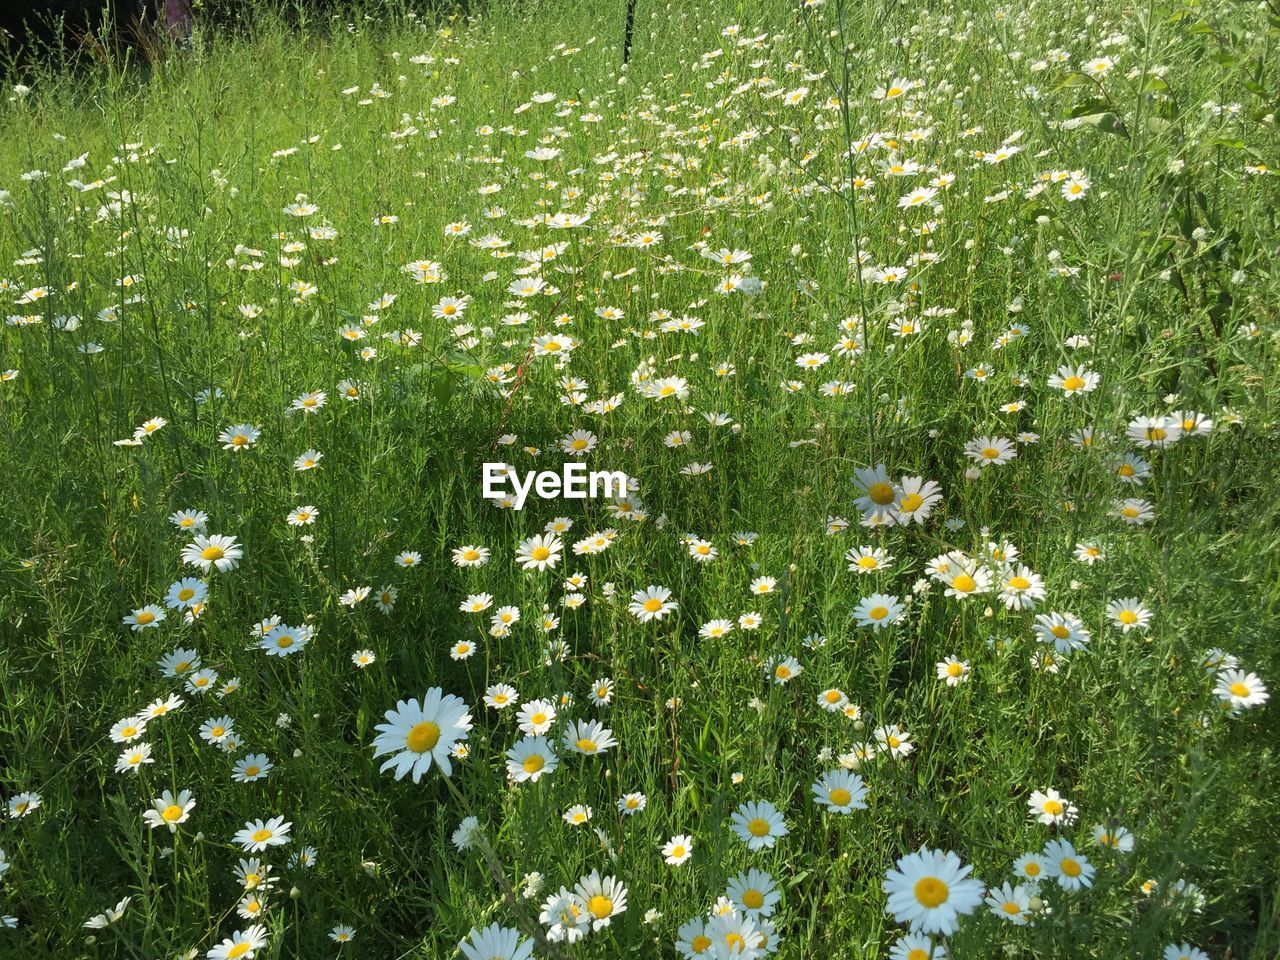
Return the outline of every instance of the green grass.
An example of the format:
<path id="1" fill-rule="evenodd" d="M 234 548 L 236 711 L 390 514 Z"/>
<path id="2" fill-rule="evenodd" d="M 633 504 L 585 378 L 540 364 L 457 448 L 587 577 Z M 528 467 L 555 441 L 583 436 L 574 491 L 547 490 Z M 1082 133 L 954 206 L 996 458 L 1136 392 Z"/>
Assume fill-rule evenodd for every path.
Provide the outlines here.
<path id="1" fill-rule="evenodd" d="M 1223 710 L 1205 655 L 1216 648 L 1275 686 L 1280 605 L 1276 222 L 1276 14 L 1247 4 L 976 4 L 968 14 L 907 5 L 639 2 L 634 56 L 621 70 L 622 2 L 486 8 L 473 18 L 415 19 L 394 11 L 294 28 L 267 11 L 242 34 L 208 34 L 146 66 L 19 77 L 31 90 L 0 103 L 0 370 L 19 371 L 0 386 L 0 799 L 38 792 L 34 813 L 0 818 L 2 957 L 169 958 L 206 951 L 256 921 L 269 931 L 259 957 L 448 957 L 473 927 L 515 926 L 547 957 L 673 956 L 680 925 L 708 911 L 740 870 L 766 869 L 783 895 L 774 917 L 779 957 L 881 958 L 904 929 L 885 909 L 884 872 L 919 846 L 954 851 L 992 889 L 1013 878 L 1012 861 L 1063 836 L 1098 868 L 1088 890 L 1040 884 L 1034 924 L 1015 927 L 981 905 L 947 941 L 947 957 L 1159 957 L 1170 943 L 1196 943 L 1216 959 L 1278 956 L 1275 706 Z M 637 478 L 644 514 L 621 519 L 600 499 L 499 510 L 479 495 L 483 461 L 558 470 L 561 438 L 576 428 L 599 437 L 586 462 Z M 470 756 L 415 783 L 380 772 L 371 745 L 386 711 L 437 686 L 471 705 Z M 485 688 L 502 681 L 526 700 L 572 695 L 558 722 L 599 718 L 619 743 L 598 759 L 567 754 L 539 783 L 509 784 L 502 755 L 519 739 L 514 713 L 484 706 Z M 238 568 L 212 576 L 202 615 L 133 632 L 122 620 L 197 571 L 179 558 L 189 539 L 167 517 L 195 508 L 245 549 Z M 988 541 L 1014 544 L 1047 591 L 1033 611 L 1007 611 L 995 594 L 954 600 L 924 568 L 951 549 L 982 558 Z M 537 915 L 544 897 L 597 869 L 627 885 L 627 910 L 576 945 L 545 944 Z M 862 528 L 853 471 L 873 465 L 942 485 L 926 524 Z M 914 752 L 862 762 L 869 808 L 832 816 L 811 801 L 811 784 L 888 723 L 910 731 Z M 291 843 L 261 854 L 278 876 L 261 921 L 238 918 L 237 830 L 274 815 L 292 823 Z M 147 727 L 154 763 L 116 774 L 112 725 L 173 692 L 185 705 Z M 1211 416 L 1213 430 L 1149 451 L 1125 438 L 1131 419 L 1176 411 Z M 1074 613 L 1092 634 L 1088 646 L 1044 670 L 1032 620 L 1049 612 Z M 739 803 L 773 802 L 790 828 L 773 849 L 751 853 L 728 826 Z M 522 572 L 515 549 L 557 515 L 575 521 L 553 572 Z M 195 651 L 236 693 L 194 695 L 157 666 L 176 647 Z M 268 658 L 249 633 L 270 615 L 316 631 L 298 655 Z M 540 275 L 557 290 L 519 301 L 507 291 L 529 251 L 565 244 Z M 873 592 L 908 601 L 902 621 L 881 632 L 857 627 L 851 610 Z M 175 834 L 142 819 L 163 790 L 190 790 L 197 805 Z M 1027 816 L 1031 792 L 1053 787 L 1078 809 L 1078 822 L 1051 828 Z M 679 609 L 647 625 L 626 612 L 630 594 L 653 584 L 671 589 Z M 965 476 L 976 436 L 1020 437 L 1015 460 Z M 482 591 L 523 616 L 504 638 L 458 604 Z M 637 371 L 687 380 L 687 399 L 646 400 L 632 385 Z M 1097 390 L 1069 397 L 1046 382 L 1063 363 L 1099 374 Z M 577 341 L 565 368 L 528 354 L 534 337 L 556 331 Z M 1103 610 L 1137 597 L 1155 614 L 1148 628 L 1122 633 Z M 849 573 L 845 551 L 879 545 L 895 558 L 886 573 Z M 241 742 L 234 757 L 199 738 L 201 723 L 227 714 Z M 266 753 L 275 767 L 266 780 L 234 783 L 231 766 L 245 753 Z M 586 402 L 623 395 L 610 414 L 563 402 L 562 376 L 581 378 Z M 1137 840 L 1128 854 L 1096 845 L 1094 824 L 1125 826 Z M 704 640 L 701 625 L 751 612 L 763 625 Z M 242 423 L 262 430 L 247 453 L 224 451 L 219 432 Z M 1113 515 L 1119 497 L 1147 499 L 1155 516 L 1138 526 Z M 658 849 L 677 833 L 693 837 L 692 860 L 669 868 Z M 604 554 L 573 556 L 572 542 L 611 527 L 618 537 Z M 944 173 L 955 181 L 917 209 L 896 201 Z M 862 709 L 857 722 L 816 705 L 833 686 Z M 705 322 L 698 334 L 660 332 L 659 309 Z M 857 357 L 831 349 L 856 315 L 866 317 Z M 419 259 L 441 263 L 445 281 L 419 285 L 402 268 Z M 450 839 L 464 816 L 477 816 L 484 839 L 462 851 Z M 785 685 L 771 682 L 770 657 L 795 656 L 804 671 Z M 942 684 L 936 664 L 953 655 L 970 666 L 964 684 Z M 80 925 L 129 895 L 125 916 L 99 932 Z M 1084 173 L 1084 197 L 1068 202 L 1051 171 Z M 1140 487 L 1116 476 L 1124 453 L 1150 463 Z M 692 246 L 750 252 L 750 262 L 724 268 Z M 567 575 L 587 575 L 581 608 L 561 609 Z M 482 568 L 451 564 L 463 543 L 493 551 Z M 168 422 L 136 447 L 113 444 L 155 416 Z M 614 803 L 629 790 L 647 795 L 643 813 L 622 818 Z M 462 321 L 432 315 L 448 296 L 470 297 Z M 761 292 L 718 290 L 730 272 L 761 279 Z M 717 560 L 691 560 L 684 534 L 712 541 Z M 308 391 L 329 394 L 316 416 L 288 411 Z M 569 827 L 560 817 L 574 803 L 594 808 L 590 826 Z M 1105 547 L 1106 560 L 1089 566 L 1072 556 L 1081 541 Z M 320 511 L 303 536 L 285 517 L 303 504 Z M 561 211 L 591 216 L 569 230 L 538 221 Z M 509 241 L 503 257 L 467 243 L 491 233 Z M 610 705 L 590 704 L 594 680 L 614 679 Z M 926 319 L 924 333 L 895 337 L 890 322 Z M 904 282 L 878 283 L 870 267 L 905 268 Z M 915 176 L 881 170 L 891 158 L 921 164 Z M 374 606 L 384 585 L 400 592 L 391 614 Z M 898 79 L 921 83 L 898 97 L 874 96 Z M 357 928 L 353 945 L 329 941 L 339 923 Z M 998 164 L 978 159 L 1012 142 L 1020 149 Z M 293 461 L 312 448 L 324 459 L 305 473 Z M 375 593 L 351 607 L 339 597 L 363 585 Z M 813 351 L 830 355 L 814 372 L 795 363 Z M 1080 71 L 1102 55 L 1115 63 L 1098 77 Z M 660 232 L 649 248 L 616 240 Z"/>

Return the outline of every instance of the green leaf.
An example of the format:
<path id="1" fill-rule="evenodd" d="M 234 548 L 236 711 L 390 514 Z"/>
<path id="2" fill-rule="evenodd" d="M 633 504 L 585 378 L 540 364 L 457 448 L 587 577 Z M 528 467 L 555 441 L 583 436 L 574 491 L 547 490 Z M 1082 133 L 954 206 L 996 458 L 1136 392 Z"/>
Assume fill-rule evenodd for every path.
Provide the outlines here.
<path id="1" fill-rule="evenodd" d="M 1105 112 L 1086 115 L 1078 118 L 1080 123 L 1091 126 L 1102 132 L 1127 138 L 1129 134 L 1123 123 L 1113 112 Z"/>
<path id="2" fill-rule="evenodd" d="M 1056 89 L 1062 89 L 1085 86 L 1093 86 L 1094 80 L 1086 74 L 1080 73 L 1072 73 L 1067 75 Z"/>

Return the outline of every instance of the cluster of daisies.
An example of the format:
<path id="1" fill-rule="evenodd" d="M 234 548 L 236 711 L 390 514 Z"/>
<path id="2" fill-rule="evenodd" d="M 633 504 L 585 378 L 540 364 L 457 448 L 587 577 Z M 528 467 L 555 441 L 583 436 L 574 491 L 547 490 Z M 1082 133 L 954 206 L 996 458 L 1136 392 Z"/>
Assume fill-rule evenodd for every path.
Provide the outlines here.
<path id="1" fill-rule="evenodd" d="M 826 631 L 861 648 L 921 632 L 927 617 L 989 622 L 1012 634 L 1019 666 L 1056 685 L 1111 643 L 1135 649 L 1169 623 L 1160 599 L 1127 586 L 1123 569 L 1094 593 L 1071 574 L 1113 570 L 1121 541 L 1160 532 L 1172 474 L 1244 419 L 1177 393 L 1120 410 L 1114 343 L 1045 305 L 967 296 L 991 266 L 964 262 L 974 210 L 991 211 L 984 255 L 1004 275 L 1071 300 L 1090 297 L 1091 254 L 1064 241 L 1113 191 L 1093 184 L 1107 164 L 1042 168 L 1044 146 L 1006 115 L 969 119 L 973 76 L 946 59 L 922 58 L 916 33 L 867 58 L 849 91 L 834 83 L 823 0 L 809 0 L 800 15 L 823 30 L 754 34 L 735 24 L 681 67 L 706 78 L 706 98 L 675 82 L 628 87 L 623 72 L 563 96 L 543 89 L 459 121 L 477 80 L 458 68 L 483 41 L 436 36 L 445 51 L 402 58 L 415 76 L 342 87 L 333 126 L 352 124 L 388 176 L 374 209 L 352 196 L 323 197 L 323 154 L 343 151 L 326 131 L 257 159 L 274 173 L 244 193 L 220 170 L 201 171 L 204 201 L 185 226 L 165 175 L 177 146 L 123 143 L 88 182 L 89 154 L 19 177 L 53 224 L 81 216 L 85 240 L 109 254 L 113 280 L 50 281 L 79 236 L 17 253 L 14 279 L 0 277 L 4 357 L 63 348 L 102 381 L 117 373 L 139 315 L 161 302 L 181 320 L 208 311 L 254 373 L 267 344 L 278 377 L 213 384 L 183 366 L 192 392 L 171 403 L 168 380 L 111 432 L 112 455 L 180 485 L 187 469 L 164 455 L 183 444 L 219 480 L 268 463 L 287 481 L 267 535 L 310 548 L 341 521 L 325 479 L 342 470 L 381 470 L 364 437 L 330 430 L 347 415 L 421 417 L 421 380 L 445 372 L 496 435 L 481 444 L 511 460 L 603 463 L 647 448 L 646 473 L 583 513 L 524 526 L 517 495 L 472 504 L 465 521 L 437 515 L 390 546 L 314 565 L 331 604 L 285 621 L 272 598 L 234 580 L 247 546 L 194 506 L 171 513 L 177 560 L 111 616 L 110 628 L 132 643 L 162 643 L 158 690 L 112 709 L 98 758 L 164 860 L 205 842 L 234 856 L 216 925 L 186 957 L 245 960 L 280 949 L 284 892 L 320 861 L 308 817 L 262 801 L 229 819 L 174 759 L 177 742 L 191 740 L 206 771 L 261 791 L 294 761 L 240 712 L 243 665 L 323 686 L 332 663 L 376 690 L 382 721 L 358 737 L 364 772 L 390 795 L 450 807 L 453 853 L 505 888 L 507 813 L 570 779 L 576 794 L 539 814 L 545 830 L 598 841 L 598 861 L 531 871 L 457 943 L 466 960 L 523 960 L 577 946 L 619 953 L 618 932 L 637 918 L 683 958 L 753 960 L 780 952 L 805 892 L 784 873 L 811 836 L 832 837 L 897 803 L 941 738 L 907 703 L 878 711 L 857 678 L 831 676 L 835 642 L 810 623 L 784 632 L 798 569 L 768 565 L 755 530 L 677 529 L 653 490 L 706 490 L 737 472 L 731 458 L 768 442 L 800 462 L 857 412 L 882 431 L 865 449 L 835 449 L 844 490 L 816 527 L 772 504 L 765 515 L 840 544 L 833 596 L 849 596 Z M 976 850 L 894 847 L 883 875 L 854 878 L 897 927 L 886 947 L 892 960 L 944 960 L 963 923 L 1009 932 L 1079 911 L 1144 851 L 1135 812 L 1099 809 L 1083 823 L 1074 792 L 1048 786 L 1030 791 L 1015 858 L 975 864 Z M 653 652 L 659 673 L 685 670 L 665 656 L 666 638 L 695 634 L 698 654 L 741 669 L 756 694 L 738 705 L 764 716 L 771 700 L 793 702 L 796 722 L 835 724 L 839 741 L 794 761 L 798 796 L 770 796 L 738 770 L 719 822 L 651 824 L 664 802 L 635 787 L 655 748 L 633 730 L 650 723 L 664 745 L 696 682 L 653 697 L 600 633 L 597 611 Z M 1124 32 L 1031 52 L 1018 95 L 1045 103 L 1052 88 L 1107 87 L 1141 74 Z M 1062 462 L 1080 463 L 1098 490 L 1059 503 L 1071 521 L 1070 560 L 1008 531 L 1023 501 L 1001 491 Z M 418 687 L 387 669 L 381 629 L 329 632 L 327 618 L 373 607 L 393 630 L 402 593 L 426 604 L 449 646 L 420 651 L 443 686 Z M 1270 698 L 1265 681 L 1235 654 L 1213 647 L 1192 660 L 1198 725 L 1235 721 Z M 859 211 L 852 252 L 837 259 L 850 306 L 829 309 L 817 266 L 826 235 L 765 255 L 779 218 L 841 224 L 828 199 Z M 991 668 L 986 650 L 951 634 L 923 666 L 927 695 L 955 708 Z M 652 870 L 683 885 L 713 850 L 724 855 L 713 890 L 672 894 L 630 872 L 618 849 L 643 829 Z M 425 141 L 449 220 L 397 195 L 395 179 Z M 926 13 L 933 40 L 1009 59 L 973 20 Z M 167 288 L 179 256 L 199 248 L 222 293 Z M 1207 899 L 1191 879 L 1141 881 L 1141 895 L 1197 912 Z M 893 429 L 941 421 L 927 390 L 946 396 L 948 428 L 927 431 L 938 449 L 906 451 Z M 1025 244 L 1018 218 L 1032 200 L 1039 223 L 1064 222 L 1062 250 Z M 18 369 L 0 363 L 0 411 L 38 404 Z M 44 795 L 28 788 L 7 797 L 6 826 L 42 817 Z M 85 919 L 87 931 L 121 930 L 137 892 Z M 212 648 L 213 608 L 236 623 L 245 654 Z M 504 781 L 496 796 L 466 789 L 486 764 Z M 258 560 L 262 526 L 227 518 Z M 1191 943 L 1168 943 L 1164 960 L 1209 960 Z M 966 508 L 979 497 L 994 502 L 977 531 Z M 205 232 L 233 216 L 241 243 Z M 1211 103 L 1207 114 L 1229 127 L 1241 111 Z M 1264 332 L 1249 322 L 1227 335 L 1246 345 Z M 375 266 L 349 281 L 337 267 L 349 260 Z M 967 120 L 952 136 L 940 116 L 958 108 Z M 357 939 L 354 925 L 328 930 L 337 946 Z M 561 43 L 548 59 L 572 61 L 582 49 Z M 12 867 L 0 848 L 0 885 Z"/>

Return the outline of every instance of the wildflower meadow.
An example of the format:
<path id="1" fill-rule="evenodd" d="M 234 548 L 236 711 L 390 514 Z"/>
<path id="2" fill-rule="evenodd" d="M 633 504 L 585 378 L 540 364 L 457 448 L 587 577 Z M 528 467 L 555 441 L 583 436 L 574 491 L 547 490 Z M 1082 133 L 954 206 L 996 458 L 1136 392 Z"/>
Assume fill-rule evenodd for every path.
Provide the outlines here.
<path id="1" fill-rule="evenodd" d="M 239 17 L 136 52 L 5 68 L 0 124 L 0 959 L 185 960 L 689 958 L 1271 960 L 1280 954 L 1276 684 L 1280 678 L 1280 127 L 1280 8 L 1228 0 L 903 4 L 829 0 L 641 1 L 487 2 L 460 8 L 372 2 L 309 16 L 306 5 L 245 4 Z"/>

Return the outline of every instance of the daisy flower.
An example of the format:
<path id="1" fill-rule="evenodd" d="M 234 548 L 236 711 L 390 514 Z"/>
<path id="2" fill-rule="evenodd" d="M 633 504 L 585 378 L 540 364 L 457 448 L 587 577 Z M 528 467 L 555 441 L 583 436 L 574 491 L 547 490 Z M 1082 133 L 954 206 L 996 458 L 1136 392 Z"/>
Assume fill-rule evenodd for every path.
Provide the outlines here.
<path id="1" fill-rule="evenodd" d="M 385 712 L 386 722 L 375 726 L 379 733 L 374 742 L 374 757 L 392 754 L 380 767 L 380 772 L 393 769 L 397 781 L 410 773 L 416 784 L 430 769 L 433 761 L 447 777 L 453 772 L 449 754 L 456 743 L 466 740 L 472 725 L 468 706 L 458 696 L 444 694 L 440 688 L 432 687 L 420 702 L 412 699 L 399 701 L 394 709 Z"/>
<path id="2" fill-rule="evenodd" d="M 750 801 L 739 806 L 731 816 L 731 828 L 751 851 L 774 847 L 777 839 L 787 835 L 788 829 L 782 815 L 773 804 L 767 801 Z"/>
<path id="3" fill-rule="evenodd" d="M 198 535 L 182 551 L 181 558 L 184 563 L 197 567 L 207 573 L 215 568 L 220 572 L 225 572 L 235 569 L 243 555 L 243 550 L 234 537 L 218 534 L 208 535 Z"/>
<path id="4" fill-rule="evenodd" d="M 1227 706 L 1235 710 L 1239 710 L 1261 705 L 1269 699 L 1269 693 L 1263 682 L 1255 673 L 1234 669 L 1225 669 L 1218 674 L 1214 690 L 1215 695 Z"/>
<path id="5" fill-rule="evenodd" d="M 852 613 L 858 627 L 870 627 L 877 632 L 901 620 L 906 608 L 896 596 L 876 593 L 861 599 Z"/>
<path id="6" fill-rule="evenodd" d="M 539 699 L 525 702 L 520 708 L 517 715 L 517 723 L 520 730 L 528 736 L 539 736 L 548 732 L 556 717 L 556 711 L 554 705 L 548 700 Z"/>
<path id="7" fill-rule="evenodd" d="M 556 566 L 559 561 L 563 547 L 561 540 L 554 535 L 539 534 L 521 542 L 517 548 L 516 561 L 525 571 L 534 570 L 543 571 Z"/>
<path id="8" fill-rule="evenodd" d="M 1042 824 L 1055 826 L 1068 825 L 1075 822 L 1078 815 L 1076 807 L 1064 798 L 1052 787 L 1044 791 L 1035 790 L 1027 801 L 1030 817 Z"/>
<path id="9" fill-rule="evenodd" d="M 576 753 L 591 756 L 604 752 L 618 744 L 609 728 L 605 727 L 597 721 L 576 721 L 569 724 L 565 729 L 562 740 L 566 748 Z"/>
<path id="10" fill-rule="evenodd" d="M 190 812 L 196 804 L 189 790 L 182 790 L 175 796 L 170 790 L 165 790 L 160 797 L 152 800 L 152 808 L 144 812 L 144 820 L 151 829 L 167 825 L 171 833 L 176 833 L 178 826 L 188 820 Z"/>
<path id="11" fill-rule="evenodd" d="M 579 880 L 575 886 L 574 893 L 584 902 L 591 917 L 592 930 L 597 931 L 610 924 L 613 917 L 625 912 L 627 904 L 627 888 L 612 876 L 601 877 L 596 869 L 590 875 Z"/>
<path id="12" fill-rule="evenodd" d="M 1146 630 L 1150 623 L 1153 616 L 1152 612 L 1137 598 L 1126 598 L 1109 602 L 1105 609 L 1105 616 L 1117 625 L 1123 633 L 1127 633 L 1135 629 L 1140 630 Z"/>
<path id="13" fill-rule="evenodd" d="M 242 931 L 238 931 L 230 938 L 224 940 L 207 952 L 206 957 L 210 960 L 251 960 L 258 950 L 264 949 L 267 944 L 267 935 L 266 928 L 259 924 L 255 924 Z"/>
<path id="14" fill-rule="evenodd" d="M 558 759 L 551 749 L 549 741 L 545 737 L 537 736 L 524 738 L 506 752 L 506 765 L 508 777 L 515 783 L 536 782 L 543 776 L 551 774 L 558 767 Z"/>
<path id="15" fill-rule="evenodd" d="M 1027 924 L 1031 918 L 1031 899 L 1035 888 L 1024 885 L 1014 886 L 1007 882 L 1000 887 L 991 889 L 985 899 L 993 915 L 1019 926 Z"/>
<path id="16" fill-rule="evenodd" d="M 886 909 L 898 923 L 907 923 L 913 931 L 950 936 L 959 928 L 959 917 L 974 912 L 982 902 L 984 884 L 969 876 L 973 868 L 963 864 L 957 855 L 949 851 L 931 850 L 921 847 L 919 851 L 903 856 L 886 873 L 883 886 L 888 898 Z"/>
<path id="17" fill-rule="evenodd" d="M 245 852 L 256 853 L 271 847 L 284 845 L 289 842 L 292 823 L 285 821 L 283 816 L 278 816 L 264 822 L 262 819 L 246 822 L 245 827 L 234 835 L 233 842 L 240 845 Z"/>
<path id="18" fill-rule="evenodd" d="M 642 623 L 663 619 L 678 607 L 678 602 L 672 598 L 672 592 L 664 587 L 651 585 L 643 590 L 637 590 L 632 596 L 627 610 Z"/>
<path id="19" fill-rule="evenodd" d="M 472 928 L 467 937 L 457 946 L 467 960 L 528 960 L 533 956 L 534 941 L 521 938 L 518 930 L 501 926 L 496 922 L 481 930 Z"/>
<path id="20" fill-rule="evenodd" d="M 1066 890 L 1073 891 L 1091 886 L 1096 869 L 1083 855 L 1078 853 L 1070 842 L 1064 839 L 1056 839 L 1047 844 L 1042 853 L 1048 865 L 1046 875 L 1055 879 Z"/>
<path id="21" fill-rule="evenodd" d="M 666 864 L 670 866 L 684 865 L 693 855 L 693 840 L 687 835 L 675 835 L 661 847 L 661 854 Z"/>
<path id="22" fill-rule="evenodd" d="M 984 467 L 1002 465 L 1009 462 L 1017 456 L 1017 452 L 1012 442 L 1002 437 L 979 436 L 965 445 L 964 452 L 980 466 Z"/>
<path id="23" fill-rule="evenodd" d="M 825 807 L 831 813 L 844 814 L 855 810 L 867 808 L 866 798 L 867 790 L 864 780 L 860 775 L 841 769 L 825 772 L 811 787 L 815 803 Z"/>

